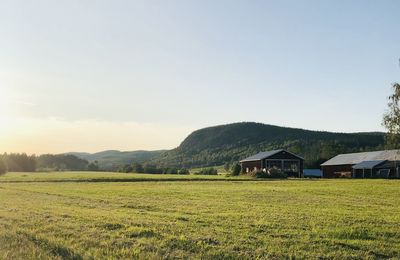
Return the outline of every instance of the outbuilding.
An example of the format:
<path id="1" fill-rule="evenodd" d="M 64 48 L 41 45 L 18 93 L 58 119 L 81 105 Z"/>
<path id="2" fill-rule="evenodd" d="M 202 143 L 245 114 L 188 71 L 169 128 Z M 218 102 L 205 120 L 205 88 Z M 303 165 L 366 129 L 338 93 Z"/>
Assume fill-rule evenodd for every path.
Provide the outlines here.
<path id="1" fill-rule="evenodd" d="M 289 176 L 294 177 L 302 177 L 303 171 L 304 159 L 299 156 L 289 152 L 283 149 L 278 149 L 280 150 L 276 150 L 261 152 L 249 157 L 242 160 L 240 162 L 242 169 L 242 173 L 248 173 L 252 171 L 259 170 L 263 170 L 265 171 L 272 168 L 280 169 Z"/>
<path id="2" fill-rule="evenodd" d="M 400 178 L 400 150 L 382 150 L 384 151 L 379 151 L 356 153 L 340 154 L 321 164 L 322 173 L 324 178 L 336 178 L 340 177 L 357 178 Z"/>

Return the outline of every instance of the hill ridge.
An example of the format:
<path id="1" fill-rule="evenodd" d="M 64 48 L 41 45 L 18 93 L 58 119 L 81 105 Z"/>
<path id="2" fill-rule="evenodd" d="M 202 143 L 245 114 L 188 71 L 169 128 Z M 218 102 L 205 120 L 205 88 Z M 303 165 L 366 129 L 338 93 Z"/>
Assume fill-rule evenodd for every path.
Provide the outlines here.
<path id="1" fill-rule="evenodd" d="M 227 162 L 231 163 L 261 151 L 278 149 L 282 148 L 305 157 L 307 167 L 319 167 L 319 163 L 339 153 L 366 151 L 378 149 L 382 149 L 384 142 L 383 133 L 376 132 L 344 133 L 313 130 L 298 128 L 277 126 L 273 125 L 254 122 L 238 122 L 234 123 L 207 127 L 193 131 L 190 135 L 185 138 L 178 147 L 161 154 L 160 157 L 155 158 L 150 162 L 165 167 L 200 167 L 220 165 Z"/>

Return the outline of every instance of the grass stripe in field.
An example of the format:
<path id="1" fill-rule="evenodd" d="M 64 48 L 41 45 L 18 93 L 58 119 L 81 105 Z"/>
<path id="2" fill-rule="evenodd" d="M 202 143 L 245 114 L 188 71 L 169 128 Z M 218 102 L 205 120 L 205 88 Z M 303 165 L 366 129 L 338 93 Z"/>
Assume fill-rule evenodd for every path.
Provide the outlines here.
<path id="1" fill-rule="evenodd" d="M 28 173 L 8 173 L 3 176 L 0 176 L 0 182 L 35 181 L 91 181 L 95 182 L 102 181 L 116 181 L 120 182 L 125 181 L 144 181 L 151 180 L 155 181 L 172 180 L 188 180 L 186 181 L 195 180 L 224 180 L 230 178 L 223 175 L 210 176 L 198 175 L 174 175 L 152 174 L 119 173 L 107 172 L 32 172 Z M 250 179 L 245 177 L 235 177 L 235 179 Z"/>
<path id="2" fill-rule="evenodd" d="M 223 175 L 188 175 L 154 174 L 121 173 L 103 172 L 48 172 L 44 173 L 40 172 L 33 172 L 29 173 L 8 173 L 4 176 L 0 176 L 0 183 L 10 182 L 8 183 L 25 182 L 135 182 L 158 181 L 271 181 L 274 179 L 256 179 L 245 176 L 241 176 L 231 177 Z"/>

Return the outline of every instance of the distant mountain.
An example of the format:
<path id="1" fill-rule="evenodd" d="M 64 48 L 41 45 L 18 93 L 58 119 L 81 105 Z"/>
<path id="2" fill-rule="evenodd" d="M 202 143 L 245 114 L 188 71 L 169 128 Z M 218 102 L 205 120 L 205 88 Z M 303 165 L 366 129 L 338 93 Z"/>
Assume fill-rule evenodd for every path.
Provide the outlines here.
<path id="1" fill-rule="evenodd" d="M 102 169 L 110 170 L 114 170 L 120 166 L 126 164 L 130 164 L 134 162 L 141 163 L 151 160 L 159 156 L 167 150 L 145 151 L 141 150 L 135 151 L 126 151 L 109 150 L 96 153 L 72 152 L 66 154 L 76 155 L 79 158 L 86 160 L 90 162 L 98 161 L 99 167 Z"/>
<path id="2" fill-rule="evenodd" d="M 384 134 L 379 132 L 363 133 L 339 133 L 315 131 L 293 128 L 282 127 L 258 123 L 248 122 L 242 122 L 205 128 L 195 131 L 184 140 L 179 147 L 161 154 L 153 159 L 149 162 L 164 167 L 199 167 L 220 165 L 229 162 L 234 162 L 261 151 L 270 150 L 280 148 L 286 149 L 305 158 L 306 167 L 318 167 L 321 162 L 334 156 L 340 153 L 366 151 L 382 149 L 384 142 Z"/>

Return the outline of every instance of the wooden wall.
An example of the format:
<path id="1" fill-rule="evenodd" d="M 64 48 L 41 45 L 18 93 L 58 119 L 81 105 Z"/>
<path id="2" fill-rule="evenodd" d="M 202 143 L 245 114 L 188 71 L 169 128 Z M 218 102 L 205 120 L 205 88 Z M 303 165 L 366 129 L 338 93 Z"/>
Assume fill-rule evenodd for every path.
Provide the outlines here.
<path id="1" fill-rule="evenodd" d="M 257 160 L 259 161 L 249 161 L 243 162 L 241 163 L 242 169 L 242 173 L 246 173 L 246 168 L 249 168 L 249 172 L 253 171 L 255 166 L 257 169 L 261 169 L 261 160 Z"/>
<path id="2" fill-rule="evenodd" d="M 323 173 L 323 178 L 334 178 L 347 177 L 351 178 L 352 176 L 352 165 L 337 165 L 333 166 L 321 166 L 321 169 Z"/>
<path id="3" fill-rule="evenodd" d="M 304 160 L 292 154 L 285 151 L 282 151 L 265 159 L 264 161 L 264 165 L 266 165 L 265 161 L 266 159 L 271 160 L 271 159 L 282 160 L 299 160 L 300 164 L 299 166 L 300 166 L 299 170 L 300 172 L 300 176 L 298 176 L 298 173 L 292 174 L 294 173 L 288 174 L 292 177 L 302 177 L 303 175 L 304 164 Z"/>

